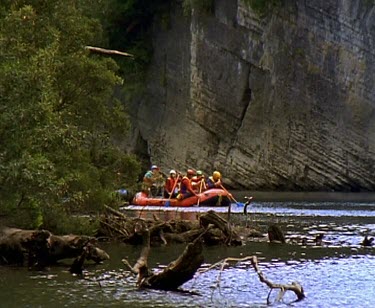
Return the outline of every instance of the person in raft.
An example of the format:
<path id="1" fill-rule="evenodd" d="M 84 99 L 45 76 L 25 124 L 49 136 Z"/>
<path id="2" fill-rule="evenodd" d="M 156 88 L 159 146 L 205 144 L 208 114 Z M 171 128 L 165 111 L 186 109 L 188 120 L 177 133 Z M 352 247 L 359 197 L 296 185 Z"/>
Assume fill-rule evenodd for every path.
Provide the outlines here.
<path id="1" fill-rule="evenodd" d="M 172 169 L 171 171 L 170 169 L 170 176 L 166 179 L 164 189 L 164 197 L 167 198 L 176 198 L 176 197 L 178 193 L 178 188 L 179 175 L 177 178 L 177 174 L 176 171 Z"/>
<path id="2" fill-rule="evenodd" d="M 218 171 L 214 171 L 212 176 L 211 176 L 207 179 L 206 184 L 207 189 L 216 188 L 221 188 L 222 186 L 221 177 L 221 173 Z"/>
<path id="3" fill-rule="evenodd" d="M 181 200 L 194 195 L 196 196 L 197 195 L 195 191 L 193 189 L 191 184 L 191 180 L 194 175 L 195 175 L 195 171 L 191 169 L 188 169 L 187 172 L 186 176 L 183 177 L 180 184 L 180 190 L 178 196 L 177 194 L 177 199 L 180 200 Z"/>
<path id="4" fill-rule="evenodd" d="M 191 181 L 193 190 L 197 192 L 198 193 L 200 193 L 206 190 L 206 186 L 205 179 L 203 172 L 200 170 L 199 169 L 196 173 L 196 174 L 192 179 Z"/>
<path id="5" fill-rule="evenodd" d="M 156 187 L 158 183 L 162 177 L 159 167 L 156 165 L 152 165 L 150 170 L 145 173 L 143 180 L 142 187 L 142 191 L 146 193 L 148 196 L 152 196 L 154 194 L 152 193 L 156 194 L 158 193 L 154 191 L 158 189 Z"/>

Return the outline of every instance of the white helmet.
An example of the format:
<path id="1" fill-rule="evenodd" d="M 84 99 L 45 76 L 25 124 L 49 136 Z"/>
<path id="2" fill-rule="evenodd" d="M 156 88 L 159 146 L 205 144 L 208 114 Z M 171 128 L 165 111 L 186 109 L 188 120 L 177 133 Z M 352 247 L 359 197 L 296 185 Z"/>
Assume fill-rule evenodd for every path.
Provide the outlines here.
<path id="1" fill-rule="evenodd" d="M 170 169 L 170 174 L 176 174 L 176 171 L 172 169 L 171 171 Z"/>

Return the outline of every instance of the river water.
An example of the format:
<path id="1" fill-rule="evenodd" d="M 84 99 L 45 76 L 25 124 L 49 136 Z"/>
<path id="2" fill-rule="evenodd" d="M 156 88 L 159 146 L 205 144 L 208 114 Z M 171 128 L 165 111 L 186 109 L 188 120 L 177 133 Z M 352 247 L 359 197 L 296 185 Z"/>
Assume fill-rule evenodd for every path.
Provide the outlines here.
<path id="1" fill-rule="evenodd" d="M 243 208 L 234 203 L 231 208 L 230 220 L 244 226 L 255 227 L 266 235 L 268 224 L 277 223 L 284 232 L 288 243 L 284 245 L 269 243 L 261 238 L 251 239 L 239 247 L 204 247 L 205 261 L 202 270 L 227 257 L 242 258 L 246 256 L 256 255 L 264 275 L 274 283 L 290 283 L 297 280 L 303 287 L 307 297 L 302 301 L 291 305 L 295 307 L 375 307 L 374 291 L 375 287 L 375 247 L 363 247 L 361 243 L 365 235 L 375 237 L 375 195 L 371 194 L 259 194 L 255 194 L 254 202 L 248 207 L 248 216 L 242 215 Z M 249 262 L 244 262 L 230 265 L 221 273 L 218 268 L 200 274 L 182 286 L 185 291 L 196 291 L 196 295 L 179 292 L 169 292 L 150 290 L 138 290 L 135 286 L 135 279 L 123 266 L 121 259 L 126 257 L 132 265 L 138 258 L 141 247 L 128 246 L 120 243 L 102 243 L 101 246 L 111 255 L 111 260 L 100 265 L 87 264 L 84 278 L 74 277 L 67 272 L 70 261 L 42 272 L 30 271 L 24 268 L 8 267 L 0 267 L 0 307 L 265 307 L 268 294 L 268 287 L 261 283 Z M 154 214 L 166 219 L 194 219 L 197 211 L 206 211 L 207 208 L 196 208 L 182 209 L 164 208 L 142 209 L 135 207 L 130 207 L 123 209 L 128 215 L 150 217 Z M 180 255 L 186 245 L 152 247 L 148 264 L 156 271 L 161 269 Z M 287 293 L 283 302 L 276 306 L 287 306 L 295 297 L 293 293 Z M 323 241 L 320 245 L 316 245 L 315 238 L 316 234 L 324 234 Z M 227 208 L 215 208 L 216 211 L 227 217 Z M 241 201 L 246 193 L 238 193 L 235 197 Z M 278 292 L 274 291 L 270 298 L 275 298 Z M 305 246 L 301 242 L 303 238 L 308 241 Z"/>

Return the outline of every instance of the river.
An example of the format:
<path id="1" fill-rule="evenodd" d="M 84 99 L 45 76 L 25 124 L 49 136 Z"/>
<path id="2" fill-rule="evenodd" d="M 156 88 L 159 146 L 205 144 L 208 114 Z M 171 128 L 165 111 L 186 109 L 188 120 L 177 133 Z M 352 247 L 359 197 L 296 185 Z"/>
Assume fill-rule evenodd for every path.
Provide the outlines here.
<path id="1" fill-rule="evenodd" d="M 375 288 L 375 247 L 363 247 L 361 243 L 365 235 L 375 237 L 375 194 L 295 194 L 254 193 L 254 201 L 248 208 L 248 216 L 242 215 L 243 208 L 233 204 L 231 218 L 235 223 L 256 227 L 266 234 L 268 224 L 277 222 L 284 232 L 289 244 L 271 244 L 263 240 L 254 239 L 239 247 L 204 247 L 205 264 L 201 268 L 205 268 L 227 257 L 241 258 L 255 254 L 258 258 L 261 270 L 270 281 L 277 283 L 290 283 L 297 280 L 303 287 L 307 298 L 300 302 L 291 304 L 295 307 L 375 307 L 375 299 L 373 295 Z M 222 273 L 217 268 L 198 275 L 192 280 L 183 285 L 184 290 L 197 292 L 198 295 L 176 292 L 167 292 L 151 290 L 136 290 L 135 279 L 124 267 L 120 259 L 127 258 L 133 265 L 139 255 L 140 247 L 133 247 L 118 243 L 101 243 L 102 247 L 110 254 L 111 260 L 100 265 L 87 264 L 84 279 L 74 277 L 67 272 L 70 261 L 42 272 L 30 271 L 24 268 L 8 267 L 0 267 L 0 307 L 265 307 L 268 294 L 268 287 L 261 283 L 249 262 L 229 265 Z M 184 244 L 169 246 L 153 247 L 149 259 L 149 265 L 156 270 L 160 270 L 170 262 L 177 258 L 184 248 Z M 173 209 L 169 208 L 154 208 L 153 211 L 143 210 L 142 215 L 147 217 L 153 214 L 166 219 L 177 218 L 190 219 L 195 217 L 197 211 L 204 211 L 208 208 Z M 294 293 L 289 293 L 278 307 L 285 306 L 294 299 Z M 129 215 L 139 215 L 139 208 L 133 207 L 124 209 Z M 314 239 L 317 234 L 324 234 L 322 245 L 316 245 Z M 226 217 L 227 209 L 218 207 L 216 210 Z M 246 193 L 236 193 L 235 197 L 241 201 Z M 307 245 L 301 245 L 302 238 L 306 238 Z M 270 297 L 275 298 L 277 294 L 275 290 Z"/>

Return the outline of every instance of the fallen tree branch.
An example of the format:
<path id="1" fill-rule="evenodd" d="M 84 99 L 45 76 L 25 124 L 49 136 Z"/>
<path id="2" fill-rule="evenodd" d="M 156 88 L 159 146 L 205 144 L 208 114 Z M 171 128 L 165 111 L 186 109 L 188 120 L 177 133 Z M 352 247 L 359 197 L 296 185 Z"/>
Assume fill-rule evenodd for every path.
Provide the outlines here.
<path id="1" fill-rule="evenodd" d="M 129 218 L 126 215 L 106 205 L 104 205 L 105 210 L 118 217 L 125 220 L 126 222 Z"/>
<path id="2" fill-rule="evenodd" d="M 253 266 L 256 271 L 261 282 L 265 283 L 271 290 L 274 289 L 280 289 L 280 293 L 278 297 L 278 301 L 282 299 L 283 295 L 286 291 L 293 291 L 297 297 L 297 301 L 299 301 L 305 298 L 305 296 L 303 288 L 298 282 L 293 282 L 290 284 L 277 284 L 273 283 L 266 278 L 259 268 L 256 255 L 251 258 L 251 262 Z M 269 295 L 267 301 L 269 302 Z"/>
<path id="3" fill-rule="evenodd" d="M 182 254 L 176 260 L 172 262 L 161 272 L 157 274 L 151 275 L 147 280 L 144 286 L 151 288 L 165 290 L 176 290 L 183 284 L 193 278 L 194 275 L 204 261 L 204 258 L 202 254 L 203 247 L 202 244 L 202 238 L 209 228 L 207 228 L 192 242 L 188 244 Z"/>
<path id="4" fill-rule="evenodd" d="M 147 228 L 142 230 L 143 246 L 139 257 L 135 265 L 132 267 L 126 259 L 123 259 L 122 262 L 127 266 L 128 266 L 132 273 L 136 274 L 138 275 L 137 280 L 137 286 L 139 286 L 143 283 L 144 279 L 148 277 L 150 274 L 150 272 L 148 268 L 148 257 L 150 250 L 150 232 Z"/>
<path id="5" fill-rule="evenodd" d="M 204 259 L 202 253 L 203 248 L 202 243 L 202 238 L 209 228 L 202 230 L 195 240 L 187 245 L 183 253 L 179 257 L 178 259 L 172 262 L 161 272 L 157 273 L 153 273 L 148 270 L 147 261 L 150 250 L 150 230 L 146 228 L 142 230 L 143 240 L 143 247 L 139 257 L 135 265 L 131 266 L 127 260 L 123 258 L 122 262 L 129 268 L 131 272 L 138 275 L 137 280 L 137 286 L 140 287 L 164 290 L 176 290 L 183 284 L 191 279 L 202 264 Z M 163 225 L 161 224 L 152 230 L 157 230 Z"/>
<path id="6" fill-rule="evenodd" d="M 100 223 L 105 226 L 109 229 L 118 233 L 125 238 L 128 238 L 129 236 L 129 235 L 126 229 L 121 230 L 121 229 L 116 228 L 110 224 L 109 224 L 103 220 L 100 220 Z"/>
<path id="7" fill-rule="evenodd" d="M 134 55 L 128 53 L 115 50 L 101 48 L 97 47 L 89 46 L 85 46 L 85 49 L 87 49 L 91 51 L 92 52 L 99 53 L 103 54 L 116 55 L 124 56 L 134 58 Z"/>
<path id="8" fill-rule="evenodd" d="M 230 257 L 220 261 L 203 270 L 199 271 L 200 274 L 208 271 L 219 266 L 220 264 L 220 271 L 217 279 L 217 283 L 219 286 L 221 278 L 221 274 L 228 262 L 242 262 L 250 260 L 253 267 L 258 275 L 259 280 L 267 285 L 270 289 L 267 299 L 267 304 L 271 304 L 269 299 L 271 294 L 272 290 L 276 289 L 280 290 L 275 302 L 281 301 L 286 291 L 290 291 L 294 292 L 297 297 L 296 301 L 300 301 L 305 298 L 303 287 L 297 282 L 293 282 L 290 284 L 280 284 L 274 283 L 268 280 L 264 275 L 260 269 L 258 265 L 257 256 L 249 256 L 242 258 L 232 258 Z"/>
<path id="9" fill-rule="evenodd" d="M 115 209 L 105 206 L 105 211 L 100 218 L 100 229 L 99 234 L 114 237 L 128 244 L 137 245 L 142 244 L 142 238 L 140 230 L 147 228 L 150 230 L 151 242 L 151 246 L 162 244 L 166 245 L 174 242 L 185 243 L 192 242 L 201 231 L 209 225 L 216 226 L 204 235 L 203 241 L 205 245 L 213 245 L 224 244 L 232 246 L 242 245 L 242 239 L 229 222 L 213 211 L 205 213 L 199 217 L 199 221 L 175 220 L 164 221 L 155 216 L 153 220 L 139 218 L 131 218 Z"/>

